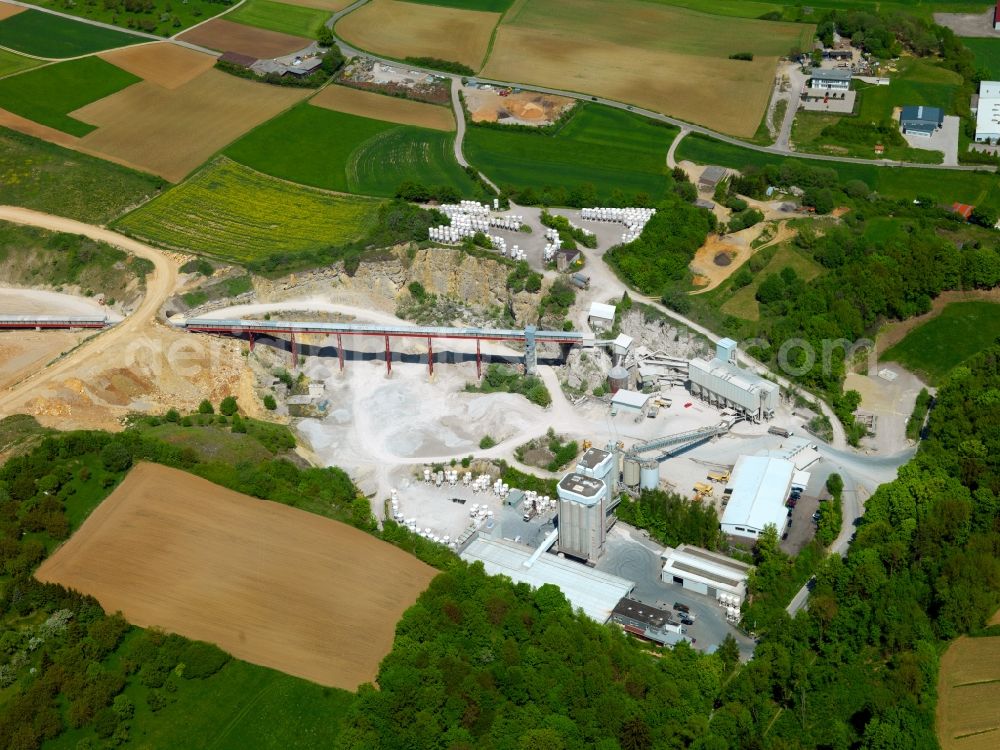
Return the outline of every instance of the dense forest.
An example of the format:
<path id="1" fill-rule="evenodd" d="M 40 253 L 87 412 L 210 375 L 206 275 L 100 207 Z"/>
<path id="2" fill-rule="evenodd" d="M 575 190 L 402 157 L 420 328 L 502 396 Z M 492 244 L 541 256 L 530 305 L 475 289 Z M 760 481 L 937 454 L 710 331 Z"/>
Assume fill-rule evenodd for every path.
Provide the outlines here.
<path id="1" fill-rule="evenodd" d="M 675 493 L 670 493 L 660 490 L 642 491 L 637 499 L 624 498 L 615 511 L 619 519 L 636 527 L 647 530 L 653 538 L 667 546 L 677 546 L 684 543 L 697 545 L 712 550 L 719 549 L 725 540 L 719 526 L 718 515 L 713 504 L 693 502 Z"/>

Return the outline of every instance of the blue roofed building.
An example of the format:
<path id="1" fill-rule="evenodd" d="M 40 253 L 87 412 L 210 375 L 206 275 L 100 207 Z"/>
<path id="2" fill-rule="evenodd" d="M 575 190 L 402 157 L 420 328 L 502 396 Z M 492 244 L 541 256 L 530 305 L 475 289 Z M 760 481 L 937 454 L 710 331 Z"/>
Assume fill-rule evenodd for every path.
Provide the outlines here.
<path id="1" fill-rule="evenodd" d="M 903 134 L 926 137 L 930 137 L 938 129 L 942 127 L 944 117 L 943 110 L 937 107 L 919 106 L 903 106 L 900 116 L 900 122 Z"/>

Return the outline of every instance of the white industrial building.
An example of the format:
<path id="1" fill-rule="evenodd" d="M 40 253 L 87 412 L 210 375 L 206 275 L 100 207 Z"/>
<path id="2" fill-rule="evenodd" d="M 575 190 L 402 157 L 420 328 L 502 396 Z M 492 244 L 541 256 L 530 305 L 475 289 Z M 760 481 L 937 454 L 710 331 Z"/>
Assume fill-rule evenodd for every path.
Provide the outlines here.
<path id="1" fill-rule="evenodd" d="M 975 138 L 977 142 L 987 143 L 1000 141 L 1000 81 L 981 81 L 978 99 L 973 111 L 976 116 L 976 129 Z"/>
<path id="2" fill-rule="evenodd" d="M 689 363 L 689 380 L 692 394 L 719 408 L 731 408 L 746 418 L 756 422 L 772 418 L 778 405 L 780 390 L 778 385 L 738 366 L 736 362 L 737 356 L 737 343 L 731 339 L 725 338 L 717 342 L 716 357 L 710 361 L 695 359 Z"/>
<path id="3" fill-rule="evenodd" d="M 605 329 L 610 329 L 614 323 L 616 309 L 614 305 L 597 302 L 592 302 L 590 308 L 588 315 L 588 323 L 592 328 Z"/>
<path id="4" fill-rule="evenodd" d="M 748 537 L 756 537 L 769 525 L 774 525 L 780 534 L 787 519 L 786 501 L 793 486 L 803 487 L 809 476 L 806 472 L 798 472 L 793 462 L 786 459 L 769 456 L 751 456 L 743 455 L 737 460 L 724 493 L 730 497 L 723 513 L 720 526 L 723 532 L 729 535 Z"/>
<path id="5" fill-rule="evenodd" d="M 633 582 L 548 553 L 538 554 L 530 548 L 513 542 L 480 536 L 471 542 L 460 556 L 467 562 L 481 561 L 488 574 L 506 576 L 516 583 L 526 583 L 536 589 L 547 583 L 557 586 L 575 609 L 581 609 L 588 617 L 602 624 L 608 621 L 614 608 L 623 597 L 627 597 L 634 587 Z"/>
<path id="6" fill-rule="evenodd" d="M 836 68 L 838 69 L 813 69 L 810 75 L 810 89 L 833 90 L 840 90 L 845 91 L 849 90 L 852 78 L 852 72 L 848 69 Z"/>
<path id="7" fill-rule="evenodd" d="M 615 505 L 614 500 L 617 481 L 617 468 L 614 453 L 590 447 L 580 458 L 575 471 L 568 474 L 559 482 L 557 489 L 559 500 L 558 527 L 559 552 L 584 560 L 595 561 L 603 555 L 608 523 L 608 517 Z"/>
<path id="8" fill-rule="evenodd" d="M 647 406 L 651 398 L 651 395 L 629 390 L 625 388 L 620 388 L 612 395 L 611 404 L 613 409 L 627 413 L 641 414 Z"/>
<path id="9" fill-rule="evenodd" d="M 675 549 L 667 548 L 660 554 L 664 561 L 662 572 L 662 582 L 680 584 L 686 589 L 720 600 L 737 607 L 741 606 L 746 594 L 746 585 L 749 572 L 752 566 L 719 553 L 690 545 L 684 544 Z"/>

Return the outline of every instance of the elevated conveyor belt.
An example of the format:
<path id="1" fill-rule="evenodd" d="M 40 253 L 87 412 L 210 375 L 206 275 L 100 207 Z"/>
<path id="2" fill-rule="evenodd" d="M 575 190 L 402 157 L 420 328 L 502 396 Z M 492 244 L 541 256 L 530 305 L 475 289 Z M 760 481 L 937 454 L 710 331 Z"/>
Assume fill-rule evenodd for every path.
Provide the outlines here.
<path id="1" fill-rule="evenodd" d="M 73 328 L 99 329 L 114 325 L 106 316 L 77 316 L 73 317 L 57 316 L 19 315 L 21 316 L 3 315 L 0 319 L 0 330 L 66 329 Z"/>

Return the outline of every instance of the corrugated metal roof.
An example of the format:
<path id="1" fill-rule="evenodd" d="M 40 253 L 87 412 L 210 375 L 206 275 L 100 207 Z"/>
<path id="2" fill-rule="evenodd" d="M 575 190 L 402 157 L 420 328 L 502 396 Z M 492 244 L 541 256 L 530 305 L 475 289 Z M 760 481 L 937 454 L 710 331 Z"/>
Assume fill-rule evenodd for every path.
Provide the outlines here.
<path id="1" fill-rule="evenodd" d="M 790 487 L 795 468 L 791 461 L 765 456 L 744 456 L 739 457 L 734 467 L 730 484 L 732 493 L 722 519 L 722 525 L 742 527 L 759 531 L 769 524 L 773 524 L 780 532 L 787 516 L 784 503 Z"/>
<path id="2" fill-rule="evenodd" d="M 643 409 L 651 397 L 650 395 L 624 389 L 620 389 L 612 396 L 611 403 L 615 405 L 623 406 L 628 408 Z"/>
<path id="3" fill-rule="evenodd" d="M 614 320 L 616 307 L 612 305 L 596 302 L 592 302 L 589 313 L 589 317 L 595 317 L 608 320 Z"/>
<path id="4" fill-rule="evenodd" d="M 489 574 L 506 576 L 516 582 L 529 583 L 534 589 L 548 583 L 558 586 L 574 608 L 582 609 L 587 616 L 600 623 L 606 623 L 618 602 L 632 591 L 634 583 L 625 579 L 605 573 L 551 554 L 544 554 L 528 569 L 523 564 L 531 557 L 533 550 L 512 542 L 479 537 L 471 543 L 460 556 L 468 562 L 481 561 Z"/>
<path id="5" fill-rule="evenodd" d="M 834 81 L 850 81 L 852 78 L 852 71 L 845 69 L 813 69 L 809 77 L 817 80 Z"/>
<path id="6" fill-rule="evenodd" d="M 682 578 L 694 580 L 741 596 L 745 596 L 745 583 L 751 566 L 716 553 L 688 545 L 682 545 L 676 549 L 665 551 L 663 555 L 665 559 L 664 570 L 671 575 L 679 574 Z"/>

